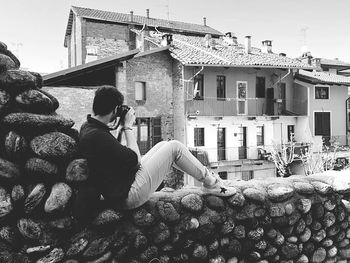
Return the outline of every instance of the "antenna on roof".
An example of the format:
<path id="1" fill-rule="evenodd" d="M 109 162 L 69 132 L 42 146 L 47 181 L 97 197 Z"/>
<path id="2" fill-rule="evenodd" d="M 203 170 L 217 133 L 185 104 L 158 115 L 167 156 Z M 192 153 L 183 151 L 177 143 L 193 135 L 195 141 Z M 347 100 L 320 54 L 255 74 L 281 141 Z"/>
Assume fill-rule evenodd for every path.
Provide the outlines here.
<path id="1" fill-rule="evenodd" d="M 307 36 L 307 30 L 310 29 L 306 26 L 302 28 L 301 27 L 300 31 L 302 35 L 302 39 L 303 43 L 302 48 L 302 52 L 305 53 L 308 51 L 307 42 L 306 40 Z"/>
<path id="2" fill-rule="evenodd" d="M 168 22 L 170 19 L 170 13 L 169 0 L 167 0 L 167 4 L 165 5 L 167 17 Z"/>

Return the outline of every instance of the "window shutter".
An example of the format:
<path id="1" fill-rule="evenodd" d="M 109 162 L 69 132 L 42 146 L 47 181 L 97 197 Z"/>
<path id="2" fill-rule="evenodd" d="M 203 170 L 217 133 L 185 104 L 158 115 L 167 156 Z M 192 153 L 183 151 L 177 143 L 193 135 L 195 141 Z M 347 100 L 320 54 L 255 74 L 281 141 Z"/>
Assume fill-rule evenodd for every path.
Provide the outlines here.
<path id="1" fill-rule="evenodd" d="M 152 126 L 152 146 L 156 145 L 158 142 L 162 141 L 161 126 L 161 117 L 151 118 Z"/>

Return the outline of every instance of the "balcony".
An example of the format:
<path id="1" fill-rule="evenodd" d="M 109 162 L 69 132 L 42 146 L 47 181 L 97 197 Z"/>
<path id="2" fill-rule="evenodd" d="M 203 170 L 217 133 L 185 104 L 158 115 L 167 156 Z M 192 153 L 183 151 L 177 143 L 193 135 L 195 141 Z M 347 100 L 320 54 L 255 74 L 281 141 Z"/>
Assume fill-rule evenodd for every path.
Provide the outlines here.
<path id="1" fill-rule="evenodd" d="M 272 148 L 274 148 L 278 151 L 281 147 L 281 145 L 260 145 L 262 146 L 233 147 L 217 148 L 203 147 L 193 148 L 189 148 L 192 154 L 205 166 L 212 165 L 216 163 L 224 163 L 242 160 L 269 160 L 272 152 Z M 295 158 L 299 158 L 300 155 L 303 154 L 310 149 L 310 144 L 298 142 L 294 144 L 294 154 Z"/>
<path id="2" fill-rule="evenodd" d="M 307 116 L 307 100 L 293 100 L 271 99 L 262 99 L 258 98 L 254 99 L 240 100 L 229 98 L 224 99 L 210 98 L 206 98 L 202 100 L 191 100 L 187 101 L 187 112 L 189 115 L 208 116 L 237 116 L 239 115 L 252 116 Z"/>

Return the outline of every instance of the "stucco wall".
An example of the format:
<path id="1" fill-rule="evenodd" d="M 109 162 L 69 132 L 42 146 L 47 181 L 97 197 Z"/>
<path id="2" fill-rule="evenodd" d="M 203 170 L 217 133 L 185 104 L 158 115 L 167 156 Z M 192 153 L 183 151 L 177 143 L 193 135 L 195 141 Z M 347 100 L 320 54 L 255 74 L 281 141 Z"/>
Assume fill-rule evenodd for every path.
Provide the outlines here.
<path id="1" fill-rule="evenodd" d="M 331 136 L 337 137 L 340 143 L 345 144 L 346 140 L 346 107 L 345 102 L 348 95 L 348 89 L 346 86 L 334 85 L 330 85 L 330 95 L 329 100 L 319 99 L 315 99 L 315 92 L 314 85 L 307 83 L 302 84 L 308 88 L 309 94 L 309 123 L 311 131 L 313 136 L 315 135 L 314 118 L 314 112 L 331 112 Z"/>
<path id="2" fill-rule="evenodd" d="M 266 108 L 267 102 L 265 98 L 256 98 L 256 77 L 265 77 L 265 93 L 268 88 L 274 88 L 274 98 L 278 98 L 278 93 L 277 82 L 281 79 L 282 83 L 286 83 L 286 104 L 287 110 L 293 111 L 293 99 L 294 94 L 293 85 L 293 76 L 286 71 L 271 69 L 234 68 L 210 67 L 206 67 L 199 73 L 204 75 L 204 96 L 209 106 L 213 108 L 213 113 L 216 107 L 222 112 L 219 105 L 232 108 L 233 109 L 226 109 L 227 115 L 237 115 L 237 81 L 247 82 L 248 91 L 247 94 L 247 116 L 261 116 L 266 113 Z M 200 71 L 201 67 L 186 67 L 185 75 L 185 79 L 190 81 L 186 83 L 186 89 L 188 93 L 187 99 L 191 99 L 191 94 L 193 94 L 193 89 L 194 85 L 193 78 L 194 74 Z M 218 102 L 217 97 L 217 76 L 219 75 L 226 76 L 226 98 L 229 98 L 224 102 Z M 274 102 L 275 114 L 277 114 L 277 106 Z M 215 115 L 215 113 L 210 115 Z"/>

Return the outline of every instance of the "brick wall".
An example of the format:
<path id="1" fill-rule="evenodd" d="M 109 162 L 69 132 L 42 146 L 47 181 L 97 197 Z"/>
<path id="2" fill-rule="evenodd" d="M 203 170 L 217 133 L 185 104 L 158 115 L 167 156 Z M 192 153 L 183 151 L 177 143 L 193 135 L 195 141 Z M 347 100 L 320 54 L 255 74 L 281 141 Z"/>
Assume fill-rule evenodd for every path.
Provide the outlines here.
<path id="1" fill-rule="evenodd" d="M 163 140 L 172 139 L 174 138 L 173 115 L 173 98 L 172 91 L 173 87 L 172 80 L 172 59 L 166 51 L 132 59 L 126 63 L 127 71 L 126 75 L 127 89 L 126 100 L 128 104 L 136 108 L 136 117 L 162 117 L 162 136 Z M 146 83 L 146 101 L 141 103 L 135 102 L 135 89 L 134 85 L 135 81 L 141 81 Z"/>
<path id="2" fill-rule="evenodd" d="M 84 43 L 87 45 L 99 46 L 98 54 L 98 58 L 105 57 L 128 51 L 135 46 L 134 34 L 131 33 L 127 25 L 112 24 L 110 23 L 93 21 L 89 20 L 85 20 L 85 33 L 86 35 Z"/>
<path id="3" fill-rule="evenodd" d="M 115 55 L 118 53 L 122 53 L 130 50 L 129 49 L 129 48 L 126 41 L 124 40 L 112 39 L 108 38 L 94 37 L 87 37 L 86 40 L 86 45 L 98 46 L 98 54 L 97 52 L 98 59 L 110 56 Z"/>

